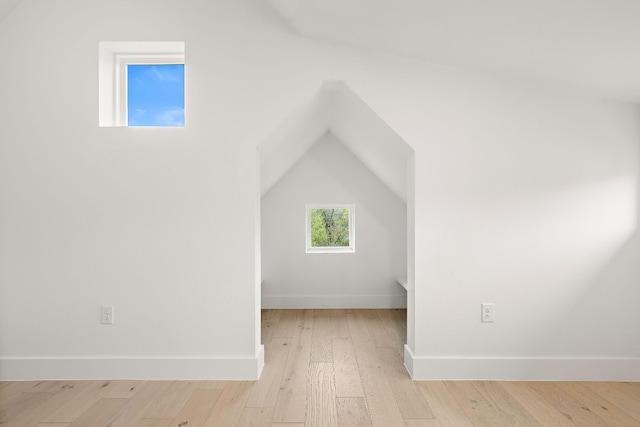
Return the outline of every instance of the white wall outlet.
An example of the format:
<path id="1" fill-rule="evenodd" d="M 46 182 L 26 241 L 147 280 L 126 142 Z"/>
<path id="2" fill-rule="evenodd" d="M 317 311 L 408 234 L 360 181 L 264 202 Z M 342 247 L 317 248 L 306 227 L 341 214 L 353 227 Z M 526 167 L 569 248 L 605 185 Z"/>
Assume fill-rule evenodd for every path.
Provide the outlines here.
<path id="1" fill-rule="evenodd" d="M 482 304 L 481 305 L 481 321 L 484 323 L 493 323 L 495 318 L 494 317 L 495 312 L 494 309 L 494 304 L 492 303 L 484 303 Z"/>
<path id="2" fill-rule="evenodd" d="M 112 305 L 101 305 L 101 324 L 114 324 L 114 306 Z"/>

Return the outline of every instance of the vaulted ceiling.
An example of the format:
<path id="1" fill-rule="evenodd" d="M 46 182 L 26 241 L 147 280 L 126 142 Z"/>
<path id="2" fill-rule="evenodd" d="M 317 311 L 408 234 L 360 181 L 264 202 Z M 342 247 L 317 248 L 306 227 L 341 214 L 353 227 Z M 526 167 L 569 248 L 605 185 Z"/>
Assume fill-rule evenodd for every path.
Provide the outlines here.
<path id="1" fill-rule="evenodd" d="M 289 23 L 291 28 L 301 36 L 338 44 L 418 58 L 433 62 L 465 67 L 517 78 L 522 78 L 589 92 L 601 97 L 640 103 L 640 0 L 490 0 L 486 1 L 468 0 L 269 0 L 274 9 Z M 4 19 L 21 0 L 0 0 L 0 23 Z"/>
<path id="2" fill-rule="evenodd" d="M 336 44 L 468 68 L 512 78 L 524 79 L 593 94 L 601 97 L 640 103 L 640 0 L 360 0 L 269 0 L 273 7 L 299 36 Z M 403 170 L 408 149 L 405 143 L 347 87 L 339 83 L 325 85 L 308 103 L 292 113 L 261 146 L 263 159 L 262 190 L 263 195 L 326 131 L 332 132 L 402 199 L 406 200 Z M 0 0 L 0 23 L 18 6 L 21 0 Z"/>
<path id="3" fill-rule="evenodd" d="M 412 150 L 403 139 L 399 136 L 356 94 L 343 81 L 326 81 L 318 91 L 305 103 L 291 113 L 259 146 L 261 161 L 261 193 L 263 197 L 305 153 L 329 131 L 342 143 L 393 192 L 403 201 L 407 202 L 407 161 Z"/>
<path id="4" fill-rule="evenodd" d="M 595 94 L 604 97 L 640 103 L 640 1 L 635 0 L 407 0 L 270 0 L 273 6 L 299 35 L 328 42 L 423 59 L 428 61 L 465 67 L 513 78 L 521 78 Z"/>

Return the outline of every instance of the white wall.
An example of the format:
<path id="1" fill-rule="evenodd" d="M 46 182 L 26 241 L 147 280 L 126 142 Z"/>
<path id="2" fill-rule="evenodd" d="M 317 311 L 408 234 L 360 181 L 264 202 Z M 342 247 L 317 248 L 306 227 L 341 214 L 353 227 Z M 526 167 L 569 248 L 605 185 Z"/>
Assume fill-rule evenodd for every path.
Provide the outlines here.
<path id="1" fill-rule="evenodd" d="M 354 308 L 406 307 L 406 291 L 395 282 L 395 276 L 406 275 L 406 205 L 370 171 L 332 133 L 326 133 L 282 178 L 262 199 L 262 274 L 265 281 L 262 291 L 263 308 Z M 307 203 L 355 204 L 355 229 L 356 253 L 305 253 L 305 207 Z"/>
<path id="2" fill-rule="evenodd" d="M 381 90 L 377 85 L 353 87 L 397 132 L 416 149 L 415 230 L 415 347 L 407 349 L 405 360 L 416 378 L 565 379 L 639 379 L 640 333 L 640 312 L 633 307 L 640 296 L 640 276 L 638 228 L 639 161 L 638 109 L 481 78 L 460 79 L 452 72 L 452 79 L 442 78 L 440 87 L 400 83 Z M 496 323 L 480 324 L 480 303 L 496 303 Z M 406 99 L 402 113 L 389 100 L 391 96 Z M 421 121 L 430 123 L 418 131 L 415 123 Z"/>
<path id="3" fill-rule="evenodd" d="M 241 61 L 227 42 L 232 38 L 242 52 L 243 30 L 223 21 L 251 22 L 251 15 L 221 2 L 209 5 L 192 2 L 188 8 L 170 1 L 114 2 L 59 1 L 49 2 L 24 0 L 0 25 L 0 51 L 4 63 L 17 64 L 0 70 L 0 236 L 0 378 L 256 378 L 261 367 L 258 287 L 254 245 L 258 173 L 257 143 L 237 126 L 254 107 L 231 113 L 227 100 L 235 96 L 237 86 L 255 87 L 236 72 Z M 98 128 L 98 42 L 115 40 L 185 40 L 187 48 L 187 129 Z M 99 304 L 115 305 L 115 325 L 99 325 Z M 220 21 L 212 32 L 203 10 Z M 219 79 L 210 78 L 215 68 Z"/>
<path id="4" fill-rule="evenodd" d="M 141 0 L 137 1 L 23 0 L 0 24 L 0 56 L 8 66 L 0 67 L 0 306 L 0 378 L 249 377 L 259 371 L 259 280 L 258 163 L 255 149 L 289 113 L 312 97 L 324 79 L 341 79 L 415 150 L 415 215 L 415 273 L 409 277 L 415 328 L 410 330 L 407 362 L 415 377 L 637 379 L 640 371 L 640 287 L 638 222 L 639 124 L 637 107 L 600 103 L 588 94 L 573 94 L 449 67 L 322 44 L 297 36 L 261 2 Z M 97 71 L 98 41 L 167 40 L 186 42 L 186 129 L 98 128 Z M 116 325 L 102 326 L 98 324 L 99 304 L 115 304 Z M 496 324 L 480 324 L 480 302 L 496 303 Z"/>

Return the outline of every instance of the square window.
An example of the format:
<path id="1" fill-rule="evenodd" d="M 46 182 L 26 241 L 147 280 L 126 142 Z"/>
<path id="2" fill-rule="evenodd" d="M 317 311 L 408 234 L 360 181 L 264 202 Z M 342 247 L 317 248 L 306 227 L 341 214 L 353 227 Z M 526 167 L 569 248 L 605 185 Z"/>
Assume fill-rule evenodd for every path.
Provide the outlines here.
<path id="1" fill-rule="evenodd" d="M 184 126 L 184 64 L 127 64 L 127 99 L 126 106 L 128 126 Z"/>
<path id="2" fill-rule="evenodd" d="M 184 42 L 101 42 L 99 46 L 99 125 L 109 127 L 117 126 L 172 127 L 185 127 L 185 65 Z"/>
<path id="3" fill-rule="evenodd" d="M 351 253 L 355 252 L 355 205 L 317 204 L 308 204 L 306 207 L 306 253 Z"/>

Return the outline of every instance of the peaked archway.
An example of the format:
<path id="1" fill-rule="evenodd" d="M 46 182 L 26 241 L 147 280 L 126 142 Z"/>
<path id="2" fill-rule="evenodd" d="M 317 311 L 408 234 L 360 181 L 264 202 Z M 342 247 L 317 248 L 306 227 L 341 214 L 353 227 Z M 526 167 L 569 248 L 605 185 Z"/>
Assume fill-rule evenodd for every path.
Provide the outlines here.
<path id="1" fill-rule="evenodd" d="M 413 244 L 414 240 L 413 167 L 413 150 L 394 130 L 353 91 L 343 81 L 325 81 L 319 90 L 305 103 L 290 114 L 258 147 L 260 158 L 260 193 L 262 198 L 271 191 L 296 164 L 327 134 L 338 140 L 351 153 L 398 199 L 406 206 L 406 265 L 404 269 L 407 277 L 407 346 L 409 350 L 413 348 L 415 323 L 414 308 L 413 276 L 414 256 Z M 261 236 L 255 236 L 258 242 Z"/>

